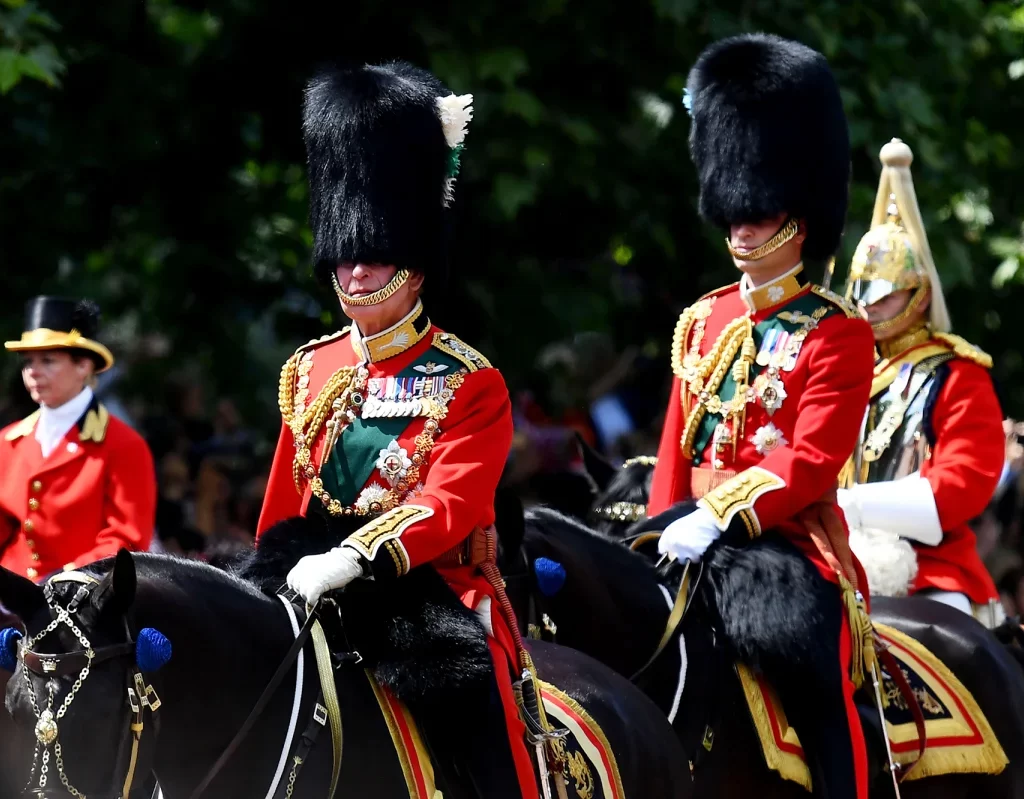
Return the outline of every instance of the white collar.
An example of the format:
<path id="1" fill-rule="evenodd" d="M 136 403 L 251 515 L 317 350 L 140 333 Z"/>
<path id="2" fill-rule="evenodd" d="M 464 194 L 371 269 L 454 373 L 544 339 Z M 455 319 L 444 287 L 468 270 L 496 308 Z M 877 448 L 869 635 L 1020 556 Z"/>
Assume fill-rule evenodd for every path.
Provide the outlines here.
<path id="1" fill-rule="evenodd" d="M 52 408 L 40 404 L 40 417 L 35 429 L 35 439 L 40 444 L 44 458 L 48 457 L 58 444 L 83 416 L 94 398 L 92 387 L 86 386 L 78 395 L 60 406 Z"/>

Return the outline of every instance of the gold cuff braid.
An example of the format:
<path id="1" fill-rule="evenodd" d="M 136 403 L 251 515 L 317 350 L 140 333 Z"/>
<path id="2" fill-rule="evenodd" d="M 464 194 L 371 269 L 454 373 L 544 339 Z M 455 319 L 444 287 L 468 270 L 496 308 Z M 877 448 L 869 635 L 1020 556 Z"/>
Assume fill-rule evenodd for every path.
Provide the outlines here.
<path id="1" fill-rule="evenodd" d="M 408 555 L 398 539 L 411 525 L 433 515 L 433 509 L 419 505 L 405 504 L 394 508 L 365 525 L 345 539 L 342 545 L 352 548 L 372 563 L 383 546 L 395 563 L 397 575 L 405 574 L 410 568 Z"/>
<path id="2" fill-rule="evenodd" d="M 706 494 L 698 501 L 699 505 L 712 513 L 719 528 L 724 531 L 729 525 L 736 514 L 740 514 L 751 538 L 755 537 L 761 533 L 761 527 L 753 508 L 754 504 L 759 497 L 771 491 L 783 488 L 787 485 L 782 478 L 765 469 L 755 466 L 744 470 Z"/>

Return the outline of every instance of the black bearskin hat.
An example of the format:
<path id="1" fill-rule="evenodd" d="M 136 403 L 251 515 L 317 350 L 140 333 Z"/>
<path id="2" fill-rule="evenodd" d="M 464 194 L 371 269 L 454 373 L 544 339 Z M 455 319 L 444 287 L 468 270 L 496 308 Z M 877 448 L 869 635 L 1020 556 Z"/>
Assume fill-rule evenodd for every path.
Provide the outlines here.
<path id="1" fill-rule="evenodd" d="M 736 36 L 714 43 L 704 50 L 689 74 L 687 85 L 692 122 L 689 142 L 700 185 L 699 209 L 703 218 L 724 229 L 735 223 L 760 221 L 784 213 L 807 221 L 807 236 L 803 249 L 805 257 L 822 260 L 831 257 L 838 249 L 847 210 L 850 169 L 849 134 L 837 83 L 823 55 L 807 46 L 772 35 L 756 33 Z"/>
<path id="2" fill-rule="evenodd" d="M 326 280 L 341 261 L 389 264 L 425 274 L 443 272 L 445 259 L 446 185 L 457 151 L 448 146 L 437 100 L 452 94 L 433 74 L 401 61 L 381 65 L 330 69 L 320 72 L 307 86 L 304 109 L 304 135 L 308 158 L 310 193 L 310 219 L 314 237 L 314 270 L 319 279 Z"/>

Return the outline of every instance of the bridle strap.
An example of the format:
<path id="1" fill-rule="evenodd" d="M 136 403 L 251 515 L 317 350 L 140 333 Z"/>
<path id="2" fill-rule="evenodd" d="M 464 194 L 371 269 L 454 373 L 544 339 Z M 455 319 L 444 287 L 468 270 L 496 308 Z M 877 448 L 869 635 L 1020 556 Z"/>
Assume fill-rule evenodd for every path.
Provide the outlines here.
<path id="1" fill-rule="evenodd" d="M 206 790 L 237 750 L 256 723 L 290 669 L 309 637 L 312 627 L 318 616 L 316 609 L 312 609 L 309 613 L 300 631 L 274 674 L 243 724 L 227 747 L 192 793 L 189 799 L 198 799 Z"/>
<path id="2" fill-rule="evenodd" d="M 141 696 L 137 694 L 140 684 L 145 685 L 140 671 L 134 668 L 129 672 L 128 683 L 128 691 L 131 713 L 129 724 L 129 737 L 131 741 L 131 748 L 120 795 L 122 799 L 129 799 L 139 752 L 144 725 L 145 694 Z M 117 780 L 117 774 L 121 773 L 120 765 L 124 751 L 124 737 L 119 750 L 117 765 L 114 772 L 114 779 Z M 133 689 L 136 693 L 136 702 L 132 703 Z"/>
<path id="3" fill-rule="evenodd" d="M 41 677 L 46 678 L 71 676 L 100 663 L 122 657 L 132 657 L 133 664 L 127 675 L 126 695 L 129 706 L 129 721 L 126 733 L 120 740 L 109 793 L 110 798 L 129 799 L 133 784 L 144 727 L 144 711 L 148 706 L 154 714 L 161 704 L 159 699 L 134 662 L 136 646 L 127 618 L 122 618 L 127 641 L 89 651 L 83 650 L 57 654 L 38 653 L 27 648 L 22 641 L 18 641 L 18 655 L 27 670 Z M 99 581 L 92 576 L 79 572 L 68 572 L 52 576 L 44 588 L 48 605 L 54 602 L 53 582 L 74 582 L 82 585 L 64 611 L 69 615 L 75 612 Z M 158 719 L 153 722 L 159 730 Z"/>
<path id="4" fill-rule="evenodd" d="M 18 640 L 18 655 L 27 668 L 36 675 L 44 677 L 62 677 L 78 674 L 90 661 L 85 650 L 58 654 L 47 654 L 25 649 L 23 641 Z M 107 660 L 134 654 L 136 645 L 133 640 L 93 650 L 92 667 Z"/>

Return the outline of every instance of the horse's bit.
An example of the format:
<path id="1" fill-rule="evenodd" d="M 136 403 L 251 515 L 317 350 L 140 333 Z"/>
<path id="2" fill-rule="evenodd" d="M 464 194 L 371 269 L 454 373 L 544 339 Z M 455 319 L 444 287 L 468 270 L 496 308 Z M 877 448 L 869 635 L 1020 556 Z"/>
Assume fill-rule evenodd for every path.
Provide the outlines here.
<path id="1" fill-rule="evenodd" d="M 99 582 L 95 578 L 77 571 L 54 575 L 44 588 L 45 597 L 53 618 L 50 624 L 32 638 L 18 642 L 18 658 L 24 666 L 22 673 L 36 721 L 35 729 L 36 743 L 26 794 L 41 799 L 55 794 L 47 789 L 52 749 L 58 777 L 66 792 L 77 799 L 86 799 L 85 795 L 72 785 L 66 773 L 57 723 L 63 719 L 95 665 L 112 659 L 133 658 L 127 681 L 128 725 L 120 743 L 110 790 L 104 796 L 114 799 L 127 799 L 130 795 L 144 724 L 143 714 L 147 707 L 155 714 L 161 703 L 152 685 L 148 685 L 135 660 L 136 646 L 126 618 L 122 617 L 127 641 L 95 649 L 72 617 Z M 42 654 L 33 650 L 34 645 L 64 624 L 83 647 L 79 650 L 60 654 Z M 53 588 L 54 582 L 74 582 L 82 584 L 66 608 L 57 603 Z M 73 675 L 77 672 L 78 676 L 69 692 L 55 712 L 53 706 L 60 684 L 57 678 Z M 29 672 L 46 679 L 48 695 L 45 708 L 41 710 Z M 38 787 L 32 788 L 38 767 Z"/>

